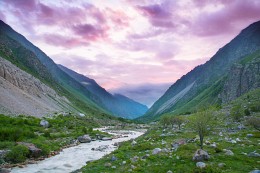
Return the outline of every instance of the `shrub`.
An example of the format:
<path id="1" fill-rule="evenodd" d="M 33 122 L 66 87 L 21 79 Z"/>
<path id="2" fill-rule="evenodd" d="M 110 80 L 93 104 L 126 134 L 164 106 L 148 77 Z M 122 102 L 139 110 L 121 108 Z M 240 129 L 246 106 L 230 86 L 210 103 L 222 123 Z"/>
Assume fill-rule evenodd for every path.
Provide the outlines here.
<path id="1" fill-rule="evenodd" d="M 252 117 L 247 120 L 247 124 L 251 126 L 257 130 L 259 130 L 260 132 L 260 118 L 258 117 Z"/>
<path id="2" fill-rule="evenodd" d="M 24 162 L 29 154 L 29 151 L 27 147 L 20 145 L 16 145 L 18 146 L 13 147 L 9 153 L 8 152 L 5 158 L 6 161 L 13 163 L 17 163 Z"/>

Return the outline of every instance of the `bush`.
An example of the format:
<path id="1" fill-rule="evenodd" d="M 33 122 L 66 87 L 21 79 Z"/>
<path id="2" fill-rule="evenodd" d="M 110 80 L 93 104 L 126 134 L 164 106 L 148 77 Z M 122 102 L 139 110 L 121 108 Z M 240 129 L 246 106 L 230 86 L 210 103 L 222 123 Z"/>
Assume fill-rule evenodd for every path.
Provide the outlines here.
<path id="1" fill-rule="evenodd" d="M 260 118 L 258 117 L 252 117 L 247 120 L 247 124 L 251 126 L 257 130 L 259 130 L 260 132 Z"/>
<path id="2" fill-rule="evenodd" d="M 18 146 L 13 147 L 9 153 L 8 152 L 5 158 L 5 159 L 7 162 L 16 163 L 24 162 L 29 154 L 29 151 L 27 147 L 20 145 L 16 145 Z"/>

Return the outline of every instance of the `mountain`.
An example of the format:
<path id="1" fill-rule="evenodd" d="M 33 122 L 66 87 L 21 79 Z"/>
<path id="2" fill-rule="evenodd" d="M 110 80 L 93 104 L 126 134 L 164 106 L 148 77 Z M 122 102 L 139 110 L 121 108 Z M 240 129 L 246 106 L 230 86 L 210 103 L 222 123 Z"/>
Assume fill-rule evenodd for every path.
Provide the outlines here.
<path id="1" fill-rule="evenodd" d="M 167 113 L 176 114 L 183 114 L 196 111 L 199 109 L 207 107 L 211 105 L 221 105 L 222 103 L 226 103 L 238 97 L 242 94 L 254 88 L 259 87 L 259 67 L 260 33 L 260 21 L 259 21 L 252 24 L 246 28 L 237 36 L 226 45 L 217 51 L 217 53 L 208 61 L 205 64 L 198 66 L 175 82 L 165 93 L 162 97 L 158 99 L 145 115 L 139 118 L 140 120 L 147 121 L 157 119 L 163 114 Z M 250 68 L 253 66 L 254 70 Z"/>
<path id="2" fill-rule="evenodd" d="M 25 81 L 29 81 L 30 75 L 32 76 L 35 81 L 39 80 L 39 84 L 34 87 L 41 86 L 46 86 L 53 90 L 56 95 L 67 100 L 61 108 L 56 111 L 62 110 L 66 107 L 70 110 L 81 112 L 86 112 L 90 114 L 109 114 L 127 118 L 135 118 L 144 114 L 147 109 L 147 107 L 131 100 L 127 98 L 123 99 L 122 98 L 118 99 L 99 86 L 95 81 L 84 76 L 76 73 L 68 69 L 64 71 L 65 67 L 61 69 L 56 63 L 37 47 L 30 42 L 23 36 L 15 31 L 9 26 L 2 21 L 0 21 L 0 56 L 19 68 L 16 70 L 21 70 L 28 74 L 23 76 Z M 5 112 L 18 113 L 13 109 L 7 109 L 9 103 L 17 103 L 11 101 L 5 104 L 6 105 L 0 105 L 2 110 L 6 110 Z M 38 113 L 35 115 L 41 116 L 50 112 L 50 110 L 54 111 L 52 108 L 47 106 L 45 110 Z M 31 114 L 32 108 L 29 112 L 24 110 L 30 102 L 24 102 L 24 109 L 18 109 L 20 113 Z M 16 78 L 18 74 L 14 72 L 12 78 Z M 12 71 L 13 67 L 9 66 L 10 67 L 7 71 Z M 5 78 L 3 71 L 1 78 Z M 86 87 L 86 83 L 90 83 L 92 84 Z M 53 106 L 56 108 L 60 108 L 59 106 Z M 9 91 L 11 96 L 13 92 Z M 4 102 L 1 98 L 1 104 Z M 59 103 L 61 99 L 57 99 Z M 48 103 L 48 98 L 45 102 Z M 71 106 L 66 106 L 68 103 Z M 36 106 L 40 108 L 40 105 Z M 30 93 L 26 92 L 31 96 Z M 8 81 L 12 84 L 14 83 Z M 7 100 L 11 98 L 6 98 Z"/>
<path id="3" fill-rule="evenodd" d="M 84 112 L 90 114 L 101 115 L 107 112 L 98 105 L 98 97 L 92 94 L 82 85 L 61 70 L 59 68 L 51 59 L 38 48 L 32 44 L 21 35 L 16 32 L 10 27 L 4 23 L 5 22 L 0 21 L 0 56 L 19 68 L 14 71 L 12 66 L 9 64 L 4 68 L 2 65 L 2 78 L 4 78 L 3 82 L 9 82 L 8 86 L 13 83 L 7 80 L 5 74 L 7 72 L 11 74 L 11 78 L 18 79 L 15 81 L 28 81 L 33 77 L 33 81 L 34 80 L 38 79 L 38 84 L 34 86 L 36 87 L 45 85 L 55 91 L 55 95 L 59 95 L 59 97 L 66 99 L 70 106 L 62 106 L 62 108 L 66 107 L 71 111 Z M 7 110 L 1 113 L 9 112 L 14 113 L 26 114 L 42 116 L 50 111 L 40 111 L 38 114 L 35 108 L 35 115 L 25 111 L 28 106 L 30 106 L 31 102 L 26 102 L 26 98 L 28 94 L 31 96 L 28 92 L 22 94 L 24 99 L 22 109 L 19 109 L 19 113 L 11 109 L 8 110 L 6 106 L 2 105 L 5 101 L 10 100 L 9 104 L 14 104 L 14 107 L 16 102 L 12 102 L 15 98 L 11 99 L 13 93 L 10 89 L 9 98 L 5 97 L 1 97 L 1 110 Z M 31 84 L 27 82 L 22 86 L 16 86 L 17 91 L 22 88 L 30 87 Z M 21 80 L 19 78 L 17 71 L 21 70 L 27 74 L 22 76 Z M 37 106 L 37 110 L 42 109 Z M 66 109 L 62 109 L 63 111 L 68 110 Z M 23 89 L 22 92 L 26 92 Z M 4 95 L 8 97 L 8 94 Z M 1 61 L 4 63 L 6 61 Z M 19 100 L 22 101 L 22 98 Z"/>
<path id="4" fill-rule="evenodd" d="M 91 92 L 99 97 L 106 110 L 108 110 L 114 114 L 112 115 L 114 115 L 130 119 L 133 119 L 138 117 L 142 115 L 148 110 L 147 106 L 141 104 L 126 97 L 122 95 L 117 94 L 113 95 L 108 92 L 103 88 L 96 83 L 96 81 L 85 76 L 77 73 L 61 65 L 59 65 L 60 69 L 61 69 L 69 75 L 80 83 L 85 86 L 85 88 Z"/>

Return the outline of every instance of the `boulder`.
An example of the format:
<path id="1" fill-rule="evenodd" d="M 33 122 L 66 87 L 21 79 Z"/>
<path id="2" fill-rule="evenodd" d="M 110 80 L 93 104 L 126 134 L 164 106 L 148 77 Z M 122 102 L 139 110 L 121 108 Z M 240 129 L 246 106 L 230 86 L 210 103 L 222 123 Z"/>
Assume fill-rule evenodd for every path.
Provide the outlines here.
<path id="1" fill-rule="evenodd" d="M 218 166 L 219 167 L 221 168 L 226 166 L 226 164 L 224 163 L 219 163 Z"/>
<path id="2" fill-rule="evenodd" d="M 17 142 L 18 145 L 23 145 L 27 147 L 30 153 L 31 158 L 32 157 L 36 157 L 34 158 L 40 157 L 42 150 L 38 148 L 33 144 L 31 143 L 21 142 Z"/>
<path id="3" fill-rule="evenodd" d="M 92 140 L 89 135 L 82 135 L 84 136 L 79 136 L 78 139 L 79 142 L 82 143 L 90 143 Z"/>
<path id="4" fill-rule="evenodd" d="M 250 157 L 260 157 L 260 154 L 255 152 L 252 152 L 247 154 L 249 158 Z"/>
<path id="5" fill-rule="evenodd" d="M 193 161 L 199 161 L 208 160 L 210 157 L 207 152 L 201 149 L 198 149 L 195 153 L 193 157 Z"/>
<path id="6" fill-rule="evenodd" d="M 9 151 L 10 153 L 10 150 L 0 150 L 0 159 L 3 159 L 6 155 Z"/>
<path id="7" fill-rule="evenodd" d="M 2 168 L 0 168 L 0 173 L 11 173 L 11 170 Z"/>
<path id="8" fill-rule="evenodd" d="M 253 134 L 247 134 L 247 136 L 248 138 L 253 137 Z"/>
<path id="9" fill-rule="evenodd" d="M 111 158 L 111 161 L 116 161 L 118 158 L 117 157 L 113 155 Z"/>
<path id="10" fill-rule="evenodd" d="M 201 168 L 201 169 L 206 167 L 206 164 L 203 162 L 197 162 L 196 165 L 196 167 Z"/>
<path id="11" fill-rule="evenodd" d="M 131 144 L 133 146 L 135 146 L 137 143 L 134 139 Z"/>
<path id="12" fill-rule="evenodd" d="M 160 148 L 156 148 L 152 151 L 153 152 L 151 153 L 155 155 L 160 153 L 161 151 L 161 149 Z"/>
<path id="13" fill-rule="evenodd" d="M 103 137 L 102 140 L 105 141 L 112 140 L 112 138 L 108 137 Z"/>
<path id="14" fill-rule="evenodd" d="M 254 170 L 249 173 L 260 173 L 260 170 Z"/>
<path id="15" fill-rule="evenodd" d="M 235 154 L 230 150 L 226 150 L 225 155 L 232 156 Z"/>
<path id="16" fill-rule="evenodd" d="M 135 156 L 129 160 L 131 160 L 131 162 L 136 162 L 140 159 L 139 158 L 138 156 Z"/>
<path id="17" fill-rule="evenodd" d="M 48 128 L 49 126 L 49 122 L 46 120 L 41 120 L 40 123 L 41 126 L 45 128 Z"/>

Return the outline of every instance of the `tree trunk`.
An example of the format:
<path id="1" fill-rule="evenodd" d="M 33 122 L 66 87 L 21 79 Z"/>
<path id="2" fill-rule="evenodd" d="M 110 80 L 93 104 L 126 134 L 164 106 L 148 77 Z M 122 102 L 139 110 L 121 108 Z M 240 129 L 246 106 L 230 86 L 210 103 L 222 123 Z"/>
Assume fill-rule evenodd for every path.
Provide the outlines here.
<path id="1" fill-rule="evenodd" d="M 200 140 L 200 148 L 203 149 L 203 136 L 200 132 L 199 136 Z"/>

